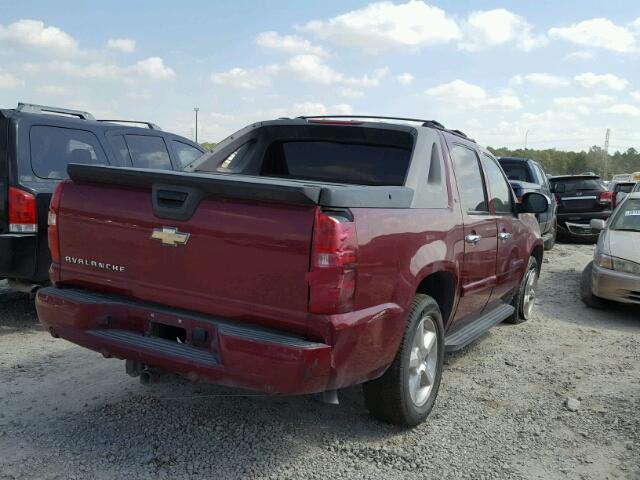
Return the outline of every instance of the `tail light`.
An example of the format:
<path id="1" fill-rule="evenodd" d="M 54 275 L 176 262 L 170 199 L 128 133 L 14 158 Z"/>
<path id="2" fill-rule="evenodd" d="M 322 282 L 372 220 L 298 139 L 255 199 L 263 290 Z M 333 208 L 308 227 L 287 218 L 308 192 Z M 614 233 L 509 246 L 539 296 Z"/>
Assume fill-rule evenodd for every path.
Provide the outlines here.
<path id="1" fill-rule="evenodd" d="M 598 198 L 598 202 L 602 205 L 611 205 L 612 208 L 616 207 L 615 206 L 615 192 L 607 191 L 603 191 L 605 192 L 601 192 Z"/>
<path id="2" fill-rule="evenodd" d="M 313 236 L 310 271 L 307 277 L 310 288 L 309 311 L 313 313 L 326 314 L 343 313 L 352 310 L 356 287 L 357 247 L 355 224 L 350 218 L 350 212 L 324 212 L 318 208 L 316 212 Z"/>
<path id="3" fill-rule="evenodd" d="M 9 187 L 8 198 L 9 220 L 9 231 L 13 233 L 36 233 L 38 224 L 37 215 L 36 199 L 34 195 L 30 193 L 14 187 Z"/>
<path id="4" fill-rule="evenodd" d="M 521 204 L 523 200 L 523 196 L 516 196 L 516 202 L 519 204 Z"/>
<path id="5" fill-rule="evenodd" d="M 558 194 L 554 194 L 556 201 L 558 204 L 561 203 L 561 198 Z"/>
<path id="6" fill-rule="evenodd" d="M 49 212 L 48 215 L 48 242 L 53 264 L 54 263 L 60 263 L 60 248 L 58 230 L 58 217 L 62 193 L 66 182 L 61 182 L 54 192 L 51 199 Z"/>

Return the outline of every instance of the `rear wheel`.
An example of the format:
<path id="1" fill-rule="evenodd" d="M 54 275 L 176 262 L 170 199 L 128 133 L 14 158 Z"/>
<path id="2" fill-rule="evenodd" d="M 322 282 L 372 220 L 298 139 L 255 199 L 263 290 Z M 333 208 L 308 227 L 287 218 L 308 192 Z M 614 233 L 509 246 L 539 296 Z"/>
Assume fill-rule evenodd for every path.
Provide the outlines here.
<path id="1" fill-rule="evenodd" d="M 592 292 L 592 280 L 593 260 L 587 264 L 581 275 L 580 288 L 581 300 L 589 307 L 594 309 L 603 308 L 605 305 L 605 301 L 599 297 L 595 296 Z"/>
<path id="2" fill-rule="evenodd" d="M 512 305 L 515 309 L 513 315 L 505 320 L 508 323 L 517 324 L 525 322 L 531 317 L 535 303 L 539 272 L 538 263 L 535 257 L 529 257 L 528 265 L 517 293 L 513 298 Z"/>
<path id="3" fill-rule="evenodd" d="M 436 301 L 427 295 L 417 294 L 414 299 L 410 310 L 404 335 L 394 361 L 384 375 L 377 379 L 364 384 L 363 389 L 366 405 L 372 415 L 384 421 L 406 426 L 415 426 L 425 420 L 433 407 L 439 388 L 444 357 L 444 335 L 442 315 Z"/>

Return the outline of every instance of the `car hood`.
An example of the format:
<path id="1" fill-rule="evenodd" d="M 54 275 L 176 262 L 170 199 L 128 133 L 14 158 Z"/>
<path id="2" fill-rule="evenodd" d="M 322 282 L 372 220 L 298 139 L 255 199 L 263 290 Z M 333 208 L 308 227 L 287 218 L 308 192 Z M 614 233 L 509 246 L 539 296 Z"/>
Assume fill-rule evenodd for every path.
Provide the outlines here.
<path id="1" fill-rule="evenodd" d="M 640 264 L 640 232 L 609 230 L 608 236 L 609 250 L 611 255 L 616 257 L 633 261 Z"/>

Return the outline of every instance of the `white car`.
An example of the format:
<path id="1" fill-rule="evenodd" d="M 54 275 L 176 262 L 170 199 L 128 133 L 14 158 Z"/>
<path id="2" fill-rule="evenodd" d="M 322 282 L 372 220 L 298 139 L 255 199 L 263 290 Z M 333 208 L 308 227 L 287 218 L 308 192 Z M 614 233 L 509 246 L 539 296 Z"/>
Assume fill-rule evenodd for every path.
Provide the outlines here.
<path id="1" fill-rule="evenodd" d="M 627 195 L 606 223 L 600 219 L 591 220 L 592 229 L 601 231 L 596 248 L 593 261 L 588 264 L 583 272 L 581 280 L 581 296 L 584 303 L 593 308 L 604 306 L 604 300 L 610 300 L 623 303 L 640 305 L 640 192 L 634 192 Z"/>

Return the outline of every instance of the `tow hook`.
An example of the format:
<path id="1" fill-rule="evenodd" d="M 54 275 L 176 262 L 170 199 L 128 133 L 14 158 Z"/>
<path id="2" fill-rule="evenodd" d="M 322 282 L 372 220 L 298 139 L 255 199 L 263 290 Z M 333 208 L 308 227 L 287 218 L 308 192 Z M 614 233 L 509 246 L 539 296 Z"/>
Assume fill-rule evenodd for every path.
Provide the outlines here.
<path id="1" fill-rule="evenodd" d="M 140 372 L 140 383 L 143 385 L 148 385 L 152 383 L 154 376 L 150 370 L 146 369 L 145 369 Z"/>

